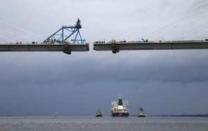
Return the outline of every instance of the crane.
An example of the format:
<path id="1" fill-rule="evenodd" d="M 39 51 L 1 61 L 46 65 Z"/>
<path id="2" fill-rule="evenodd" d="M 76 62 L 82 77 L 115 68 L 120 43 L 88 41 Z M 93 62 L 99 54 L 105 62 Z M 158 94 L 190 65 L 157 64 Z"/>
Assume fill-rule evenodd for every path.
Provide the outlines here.
<path id="1" fill-rule="evenodd" d="M 37 42 L 25 43 L 20 42 L 12 43 L 0 44 L 0 52 L 17 51 L 28 51 L 26 52 L 33 51 L 48 51 L 52 52 L 57 51 L 61 51 L 67 54 L 71 54 L 72 51 L 89 51 L 89 44 L 83 39 L 81 35 L 80 30 L 82 28 L 80 19 L 79 18 L 74 26 L 63 26 L 54 33 L 48 37 L 42 42 L 38 44 Z M 68 39 L 73 38 L 70 40 Z"/>

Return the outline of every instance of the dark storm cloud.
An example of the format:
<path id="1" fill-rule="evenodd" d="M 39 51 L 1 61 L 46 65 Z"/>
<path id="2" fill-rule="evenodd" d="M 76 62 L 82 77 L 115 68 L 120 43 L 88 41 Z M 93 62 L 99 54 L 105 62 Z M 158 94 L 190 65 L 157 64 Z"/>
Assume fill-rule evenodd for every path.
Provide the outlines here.
<path id="1" fill-rule="evenodd" d="M 105 80 L 112 81 L 142 81 L 147 82 L 149 81 L 174 82 L 174 81 L 183 83 L 188 82 L 194 82 L 207 81 L 208 79 L 206 69 L 207 61 L 206 50 L 202 51 L 175 51 L 164 53 L 166 52 L 160 53 L 158 50 L 153 53 L 148 51 L 151 55 L 147 57 L 147 60 L 144 59 L 145 54 L 135 52 L 130 55 L 126 55 L 122 52 L 116 56 L 111 57 L 111 54 L 104 56 L 95 56 L 98 54 L 87 54 L 86 58 L 84 59 L 79 58 L 76 60 L 77 57 L 67 59 L 67 57 L 74 57 L 72 56 L 64 56 L 64 54 L 61 56 L 55 57 L 56 61 L 51 61 L 45 62 L 44 58 L 47 59 L 46 55 L 41 60 L 40 57 L 37 64 L 37 60 L 34 62 L 23 62 L 26 61 L 30 61 L 31 57 L 22 57 L 25 59 L 21 59 L 22 55 L 19 55 L 20 62 L 16 62 L 15 60 L 17 56 L 10 59 L 4 59 L 1 68 L 6 70 L 1 77 L 2 82 L 9 83 L 7 82 L 11 80 L 10 84 L 14 83 L 15 84 L 19 82 L 30 83 L 38 83 L 42 84 L 62 82 L 71 82 L 77 84 L 96 81 L 96 82 Z M 112 59 L 109 62 L 108 59 Z M 141 57 L 142 59 L 138 58 Z"/>
<path id="2" fill-rule="evenodd" d="M 206 65 L 208 64 L 206 60 L 206 56 L 201 55 L 201 57 L 194 57 L 194 55 L 198 55 L 199 51 L 192 52 L 187 50 L 187 54 L 183 54 L 183 52 L 179 51 L 172 51 L 176 54 L 175 56 L 170 53 L 165 54 L 158 52 L 150 53 L 151 57 L 146 58 L 150 61 L 145 64 L 140 64 L 140 59 L 133 60 L 138 56 L 145 56 L 145 55 L 134 53 L 132 54 L 133 58 L 128 58 L 123 54 L 117 56 L 112 58 L 117 61 L 107 62 L 108 57 L 93 57 L 88 54 L 88 58 L 83 59 L 69 58 L 73 60 L 67 60 L 66 56 L 62 56 L 56 57 L 56 61 L 51 61 L 47 63 L 43 62 L 47 57 L 37 60 L 43 63 L 36 63 L 30 60 L 34 58 L 32 58 L 19 55 L 19 62 L 15 61 L 16 57 L 8 63 L 6 59 L 1 62 L 3 62 L 1 68 L 6 70 L 0 77 L 3 82 L 12 84 L 21 83 L 38 83 L 42 84 L 62 82 L 73 82 L 78 84 L 82 83 L 98 81 L 150 81 L 169 81 L 188 82 L 207 81 L 208 79 L 206 69 Z M 190 58 L 185 59 L 179 58 L 183 56 Z M 61 57 L 65 57 L 65 60 L 61 59 Z M 206 54 L 206 51 L 201 51 L 205 54 Z M 22 60 L 20 56 L 24 57 Z M 162 57 L 163 59 L 157 58 Z"/>
<path id="3" fill-rule="evenodd" d="M 206 68 L 208 64 L 206 60 L 208 56 L 207 51 L 159 51 L 125 52 L 115 55 L 108 53 L 94 53 L 81 54 L 75 53 L 70 56 L 58 53 L 54 54 L 44 53 L 37 54 L 25 53 L 7 53 L 3 55 L 8 57 L 1 57 L 1 74 L 0 78 L 1 82 L 0 94 L 1 98 L 0 102 L 2 106 L 1 111 L 3 115 L 14 114 L 27 115 L 42 115 L 46 114 L 51 115 L 57 114 L 61 115 L 68 114 L 92 114 L 98 108 L 102 108 L 105 114 L 109 114 L 110 103 L 115 97 L 122 96 L 128 99 L 132 111 L 136 113 L 138 106 L 144 106 L 148 112 L 155 114 L 164 113 L 180 113 L 188 108 L 192 108 L 187 112 L 202 112 L 208 108 L 205 104 L 207 100 L 199 98 L 192 105 L 184 103 L 190 103 L 192 98 L 198 93 L 205 97 L 206 87 L 208 82 Z M 189 94 L 190 99 L 186 98 L 183 93 Z M 184 106 L 176 107 L 182 104 Z M 81 111 L 84 107 L 85 111 Z M 197 102 L 200 101 L 201 105 Z M 159 103 L 160 107 L 157 106 Z"/>

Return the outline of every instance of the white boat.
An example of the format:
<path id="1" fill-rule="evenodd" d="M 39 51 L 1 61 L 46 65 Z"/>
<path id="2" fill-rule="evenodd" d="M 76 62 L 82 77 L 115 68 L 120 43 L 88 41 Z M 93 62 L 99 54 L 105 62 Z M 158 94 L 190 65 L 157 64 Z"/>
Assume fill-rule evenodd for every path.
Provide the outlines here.
<path id="1" fill-rule="evenodd" d="M 145 114 L 143 108 L 139 108 L 139 112 L 138 117 L 145 117 Z"/>
<path id="2" fill-rule="evenodd" d="M 128 117 L 129 116 L 128 107 L 128 102 L 127 101 L 123 101 L 123 99 L 122 98 L 118 98 L 118 100 L 112 102 L 112 116 L 115 117 Z"/>

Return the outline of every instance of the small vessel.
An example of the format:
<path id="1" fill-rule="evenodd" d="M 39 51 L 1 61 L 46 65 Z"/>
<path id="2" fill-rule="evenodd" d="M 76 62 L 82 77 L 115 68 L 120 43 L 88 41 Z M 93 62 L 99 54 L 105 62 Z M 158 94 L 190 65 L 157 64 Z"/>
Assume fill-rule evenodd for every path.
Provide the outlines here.
<path id="1" fill-rule="evenodd" d="M 139 111 L 138 117 L 145 117 L 144 111 L 143 108 L 141 108 L 140 106 Z"/>
<path id="2" fill-rule="evenodd" d="M 96 117 L 102 117 L 102 113 L 99 109 L 96 113 Z"/>
<path id="3" fill-rule="evenodd" d="M 118 100 L 112 102 L 112 116 L 115 117 L 128 117 L 129 116 L 128 107 L 128 103 L 127 105 L 128 102 L 127 101 L 123 101 L 123 99 L 122 98 L 118 98 Z"/>

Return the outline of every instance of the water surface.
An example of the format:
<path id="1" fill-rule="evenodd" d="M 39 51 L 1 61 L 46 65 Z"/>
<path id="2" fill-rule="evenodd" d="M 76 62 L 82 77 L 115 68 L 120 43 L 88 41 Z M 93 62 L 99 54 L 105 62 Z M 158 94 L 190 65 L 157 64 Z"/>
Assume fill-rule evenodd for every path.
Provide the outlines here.
<path id="1" fill-rule="evenodd" d="M 181 117 L 155 117 L 139 118 L 135 117 L 123 118 L 116 118 L 106 117 L 102 118 L 88 117 L 0 117 L 0 131 L 208 131 L 208 118 L 204 118 L 188 117 L 185 118 Z"/>

